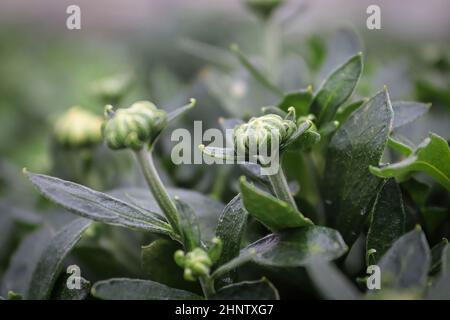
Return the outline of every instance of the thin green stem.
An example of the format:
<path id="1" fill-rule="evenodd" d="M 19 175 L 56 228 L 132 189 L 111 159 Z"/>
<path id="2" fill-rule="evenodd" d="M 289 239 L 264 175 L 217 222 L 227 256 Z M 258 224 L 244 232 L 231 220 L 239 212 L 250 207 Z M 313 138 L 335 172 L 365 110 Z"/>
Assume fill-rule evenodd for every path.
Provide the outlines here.
<path id="1" fill-rule="evenodd" d="M 290 205 L 295 209 L 297 210 L 297 206 L 293 197 L 289 189 L 288 184 L 282 169 L 281 165 L 280 163 L 279 169 L 276 174 L 268 176 L 270 183 L 275 194 L 277 198 L 286 202 Z"/>
<path id="2" fill-rule="evenodd" d="M 152 158 L 151 151 L 149 152 L 143 148 L 135 152 L 136 157 L 140 165 L 147 183 L 155 199 L 165 215 L 168 221 L 174 230 L 175 232 L 179 234 L 179 214 L 177 209 L 170 197 L 159 176 L 157 172 Z"/>

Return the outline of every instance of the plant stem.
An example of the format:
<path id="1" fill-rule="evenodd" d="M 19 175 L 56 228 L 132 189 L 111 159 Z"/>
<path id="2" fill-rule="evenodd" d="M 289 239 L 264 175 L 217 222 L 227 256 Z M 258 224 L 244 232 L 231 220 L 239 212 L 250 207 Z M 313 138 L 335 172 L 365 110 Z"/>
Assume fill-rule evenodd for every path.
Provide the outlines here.
<path id="1" fill-rule="evenodd" d="M 268 176 L 271 185 L 274 192 L 278 199 L 285 201 L 295 209 L 297 210 L 297 206 L 293 197 L 289 189 L 288 184 L 282 169 L 281 165 L 280 163 L 279 169 L 276 174 Z"/>
<path id="2" fill-rule="evenodd" d="M 155 167 L 152 157 L 151 150 L 149 152 L 143 148 L 135 152 L 136 157 L 140 165 L 147 183 L 155 199 L 160 207 L 164 213 L 168 221 L 176 233 L 180 233 L 179 224 L 179 214 L 177 209 L 175 205 L 171 199 L 158 174 Z"/>

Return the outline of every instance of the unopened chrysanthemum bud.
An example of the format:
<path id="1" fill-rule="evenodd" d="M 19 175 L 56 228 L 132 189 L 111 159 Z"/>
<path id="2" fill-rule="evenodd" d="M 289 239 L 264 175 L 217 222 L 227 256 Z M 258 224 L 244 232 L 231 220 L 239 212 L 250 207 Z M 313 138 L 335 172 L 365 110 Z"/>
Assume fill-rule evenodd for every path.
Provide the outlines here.
<path id="1" fill-rule="evenodd" d="M 68 110 L 65 114 L 58 119 L 54 128 L 54 133 L 56 140 L 59 144 L 68 148 L 73 148 L 88 147 L 96 144 L 100 142 L 102 138 L 101 135 L 101 130 L 102 118 L 78 106 L 74 106 Z"/>
<path id="2" fill-rule="evenodd" d="M 246 0 L 245 2 L 248 7 L 257 14 L 261 16 L 265 19 L 266 19 L 271 16 L 271 15 L 276 8 L 282 4 L 284 0 Z"/>
<path id="3" fill-rule="evenodd" d="M 212 262 L 214 263 L 218 261 L 221 255 L 222 251 L 222 242 L 220 238 L 215 237 L 212 239 L 212 243 L 208 251 L 208 255 Z"/>
<path id="4" fill-rule="evenodd" d="M 138 101 L 128 108 L 113 110 L 112 106 L 106 106 L 105 111 L 106 120 L 103 125 L 103 134 L 108 146 L 112 149 L 119 149 L 130 148 L 136 150 L 141 149 L 144 145 L 152 143 L 167 124 L 167 115 L 165 111 L 159 109 L 152 103 L 148 101 Z"/>
<path id="5" fill-rule="evenodd" d="M 251 118 L 248 122 L 234 128 L 233 137 L 235 150 L 238 154 L 243 155 L 247 158 L 249 157 L 249 153 L 255 152 L 259 154 L 264 150 L 270 157 L 270 153 L 273 143 L 279 143 L 278 148 L 280 148 L 291 136 L 297 129 L 296 123 L 292 120 L 284 119 L 280 116 L 275 114 L 268 114 L 260 117 Z"/>

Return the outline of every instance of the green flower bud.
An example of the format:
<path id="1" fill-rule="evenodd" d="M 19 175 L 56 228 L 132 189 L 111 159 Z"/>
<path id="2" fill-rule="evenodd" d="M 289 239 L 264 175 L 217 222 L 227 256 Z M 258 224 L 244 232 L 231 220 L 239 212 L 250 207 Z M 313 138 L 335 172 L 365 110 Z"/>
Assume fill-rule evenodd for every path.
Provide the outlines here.
<path id="1" fill-rule="evenodd" d="M 212 240 L 212 244 L 208 251 L 208 255 L 212 262 L 214 263 L 218 261 L 221 255 L 222 251 L 222 242 L 220 238 L 214 237 Z"/>
<path id="2" fill-rule="evenodd" d="M 272 140 L 275 134 L 280 149 L 297 129 L 296 123 L 292 120 L 284 119 L 280 116 L 275 114 L 268 114 L 260 117 L 251 118 L 248 123 L 245 123 L 234 128 L 233 137 L 235 150 L 238 154 L 245 155 L 246 159 L 248 159 L 250 150 L 259 154 L 262 150 L 266 150 L 269 157 L 272 146 Z"/>
<path id="3" fill-rule="evenodd" d="M 103 125 L 103 134 L 108 146 L 112 149 L 120 149 L 129 148 L 137 150 L 141 149 L 146 144 L 151 144 L 165 127 L 167 123 L 167 113 L 158 109 L 153 103 L 146 101 L 138 101 L 128 108 L 113 110 L 112 106 L 106 106 L 105 110 L 105 114 L 107 118 Z"/>
<path id="4" fill-rule="evenodd" d="M 68 148 L 73 148 L 88 147 L 96 144 L 101 141 L 101 129 L 102 121 L 101 117 L 97 116 L 86 110 L 85 110 L 78 106 L 75 106 L 71 108 L 62 116 L 56 121 L 54 129 L 54 136 L 59 144 Z"/>
<path id="5" fill-rule="evenodd" d="M 265 19 L 266 19 L 271 16 L 271 15 L 276 8 L 282 4 L 284 0 L 246 0 L 245 2 L 248 7 L 257 14 L 261 16 Z"/>
<path id="6" fill-rule="evenodd" d="M 177 250 L 174 254 L 174 259 L 176 263 L 176 264 L 182 268 L 184 268 L 185 264 L 185 255 L 184 251 L 180 250 Z"/>
<path id="7" fill-rule="evenodd" d="M 192 251 L 186 254 L 180 250 L 176 251 L 174 256 L 176 264 L 183 268 L 184 268 L 184 278 L 189 281 L 195 281 L 198 277 L 205 276 L 209 275 L 210 269 L 212 262 L 206 251 L 200 248 L 197 248 Z"/>

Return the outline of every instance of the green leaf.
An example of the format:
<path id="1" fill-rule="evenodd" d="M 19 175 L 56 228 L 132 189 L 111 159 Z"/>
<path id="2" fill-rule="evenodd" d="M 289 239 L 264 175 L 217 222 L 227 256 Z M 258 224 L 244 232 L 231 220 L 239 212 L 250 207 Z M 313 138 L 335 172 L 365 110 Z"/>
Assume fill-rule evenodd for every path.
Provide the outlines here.
<path id="1" fill-rule="evenodd" d="M 309 108 L 311 104 L 313 95 L 312 94 L 312 88 L 310 85 L 308 88 L 295 92 L 289 93 L 284 96 L 282 100 L 277 106 L 283 111 L 288 112 L 289 107 L 294 107 L 296 112 L 296 117 L 305 116 L 309 114 Z"/>
<path id="2" fill-rule="evenodd" d="M 305 266 L 318 261 L 330 261 L 338 258 L 344 254 L 348 248 L 338 231 L 329 228 L 318 226 L 310 226 L 308 227 L 290 229 L 277 233 L 271 234 L 255 242 L 244 249 L 241 255 L 245 255 L 249 250 L 256 249 L 256 254 L 253 259 L 256 263 L 267 266 L 280 267 L 294 267 Z"/>
<path id="3" fill-rule="evenodd" d="M 436 281 L 428 292 L 427 297 L 428 300 L 450 300 L 450 273 L 446 273 L 438 278 L 438 280 Z"/>
<path id="4" fill-rule="evenodd" d="M 450 300 L 450 244 L 447 243 L 442 250 L 441 265 L 441 270 L 440 275 L 429 290 L 428 292 L 427 299 L 434 300 Z"/>
<path id="5" fill-rule="evenodd" d="M 430 252 L 425 236 L 420 227 L 417 227 L 399 238 L 386 253 L 381 259 L 378 264 L 381 270 L 382 282 L 381 286 L 382 290 L 387 289 L 393 289 L 398 291 L 405 290 L 419 290 L 425 288 L 427 281 L 427 277 L 431 259 Z"/>
<path id="6" fill-rule="evenodd" d="M 3 276 L 1 289 L 0 293 L 5 296 L 10 291 L 26 294 L 29 290 L 32 276 L 40 257 L 45 249 L 51 241 L 53 235 L 49 227 L 44 226 L 31 233 L 23 239 L 15 253 L 11 258 L 8 268 Z"/>
<path id="7" fill-rule="evenodd" d="M 163 284 L 173 288 L 177 288 L 196 292 L 199 288 L 198 283 L 185 281 L 183 277 L 183 270 L 174 262 L 174 252 L 179 249 L 181 249 L 181 245 L 177 242 L 166 238 L 160 238 L 155 240 L 148 245 L 142 247 L 141 255 L 143 274 L 145 275 L 146 279 Z"/>
<path id="8" fill-rule="evenodd" d="M 405 188 L 413 200 L 419 208 L 423 208 L 424 207 L 429 196 L 431 191 L 431 187 L 429 185 L 412 178 L 402 183 L 402 187 Z"/>
<path id="9" fill-rule="evenodd" d="M 372 256 L 376 263 L 392 245 L 405 231 L 405 214 L 401 192 L 399 187 L 394 179 L 390 179 L 385 182 L 377 196 L 371 215 L 370 227 L 367 236 L 367 241 L 366 250 L 376 250 Z"/>
<path id="10" fill-rule="evenodd" d="M 360 299 L 361 295 L 358 290 L 346 277 L 342 272 L 331 263 L 325 262 L 320 263 L 314 263 L 307 267 L 308 273 L 312 279 L 315 286 L 321 293 L 323 298 L 333 300 L 355 300 Z"/>
<path id="11" fill-rule="evenodd" d="M 220 266 L 238 256 L 245 231 L 245 227 L 247 222 L 248 214 L 244 207 L 242 206 L 241 195 L 236 195 L 225 207 L 219 219 L 216 231 L 216 236 L 222 240 L 222 253 L 216 265 Z M 228 275 L 232 278 L 236 275 L 233 273 Z"/>
<path id="12" fill-rule="evenodd" d="M 59 300 L 86 300 L 89 295 L 91 287 L 91 283 L 82 277 L 80 277 L 80 288 L 78 289 L 75 288 L 70 290 L 67 286 L 67 280 L 69 275 L 62 275 L 55 285 L 55 289 L 52 293 L 52 299 Z"/>
<path id="13" fill-rule="evenodd" d="M 441 272 L 444 273 L 450 273 L 450 246 L 448 243 L 444 249 L 443 248 L 442 255 Z"/>
<path id="14" fill-rule="evenodd" d="M 426 231 L 431 234 L 433 234 L 436 230 L 438 228 L 444 223 L 447 218 L 449 211 L 447 207 L 424 207 L 426 208 L 422 208 L 421 213 L 423 218 L 425 222 Z"/>
<path id="15" fill-rule="evenodd" d="M 422 142 L 411 156 L 397 163 L 384 166 L 380 168 L 373 166 L 370 167 L 370 171 L 375 175 L 381 177 L 398 177 L 411 172 L 423 171 L 432 177 L 449 191 L 450 189 L 450 152 L 448 144 L 446 140 L 436 134 L 430 133 L 429 137 Z"/>
<path id="16" fill-rule="evenodd" d="M 432 276 L 433 275 L 437 273 L 441 270 L 441 266 L 444 259 L 444 252 L 444 248 L 448 247 L 448 240 L 444 237 L 442 240 L 431 249 L 431 261 L 432 259 L 431 266 L 429 272 Z M 442 271 L 446 272 L 445 270 Z"/>
<path id="17" fill-rule="evenodd" d="M 293 208 L 287 203 L 278 199 L 271 195 L 258 189 L 252 184 L 248 183 L 244 177 L 241 177 L 240 182 L 242 200 L 245 208 L 248 212 L 250 214 L 272 231 L 277 231 L 289 228 L 293 228 L 313 225 L 312 221 L 305 217 L 298 211 Z"/>
<path id="18" fill-rule="evenodd" d="M 410 156 L 413 152 L 413 150 L 407 145 L 400 141 L 395 139 L 392 136 L 388 138 L 388 140 L 387 145 L 394 150 L 400 153 L 405 156 Z"/>
<path id="19" fill-rule="evenodd" d="M 171 288 L 162 284 L 148 280 L 120 278 L 115 278 L 98 282 L 92 287 L 91 294 L 98 299 L 111 300 L 198 300 L 203 298 L 193 293 L 187 291 Z"/>
<path id="20" fill-rule="evenodd" d="M 361 99 L 338 108 L 335 119 L 336 120 L 341 124 L 345 122 L 354 111 L 356 110 L 362 105 L 368 101 L 368 99 Z"/>
<path id="21" fill-rule="evenodd" d="M 274 84 L 261 72 L 253 65 L 249 58 L 245 56 L 245 55 L 236 44 L 232 44 L 230 48 L 231 52 L 237 57 L 240 62 L 258 82 L 264 86 L 276 95 L 283 97 L 284 93 Z"/>
<path id="22" fill-rule="evenodd" d="M 35 174 L 24 170 L 24 172 L 37 189 L 47 198 L 76 214 L 93 220 L 115 225 L 119 225 L 131 228 L 135 228 L 163 234 L 172 234 L 172 230 L 168 224 L 160 219 L 157 214 L 147 211 L 103 193 L 92 190 L 84 186 L 75 183 L 52 177 L 40 174 Z"/>
<path id="23" fill-rule="evenodd" d="M 193 250 L 201 245 L 200 240 L 200 230 L 196 214 L 189 205 L 188 205 L 178 197 L 173 198 L 180 216 L 180 224 L 182 243 L 184 244 L 186 251 L 191 251 Z"/>
<path id="24" fill-rule="evenodd" d="M 26 294 L 27 299 L 38 300 L 49 298 L 54 284 L 62 268 L 62 265 L 64 260 L 70 251 L 80 239 L 84 231 L 91 225 L 91 221 L 83 218 L 79 218 L 71 222 L 59 231 L 52 239 L 42 252 L 32 276 L 29 289 L 27 296 Z"/>
<path id="25" fill-rule="evenodd" d="M 358 81 L 362 71 L 362 53 L 358 53 L 342 65 L 340 66 L 327 77 L 316 94 L 311 105 L 311 112 L 315 114 L 317 118 L 317 123 L 319 126 L 332 120 L 333 120 L 339 106 L 343 104 L 351 95 Z"/>
<path id="26" fill-rule="evenodd" d="M 395 130 L 405 125 L 414 121 L 426 113 L 429 109 L 431 105 L 417 102 L 399 101 L 393 101 L 392 105 L 394 113 L 393 130 Z"/>
<path id="27" fill-rule="evenodd" d="M 277 290 L 272 283 L 265 278 L 257 281 L 247 281 L 234 284 L 226 286 L 217 291 L 210 299 L 215 300 L 280 300 L 279 294 Z"/>
<path id="28" fill-rule="evenodd" d="M 212 199 L 205 195 L 195 191 L 178 188 L 169 188 L 167 190 L 171 198 L 178 197 L 192 208 L 197 216 L 201 232 L 202 241 L 210 241 L 214 236 L 218 219 L 224 207 L 224 205 L 220 202 Z M 123 188 L 114 190 L 110 194 L 125 201 L 127 200 L 132 202 L 136 206 L 145 210 L 161 215 L 163 214 L 152 194 L 145 188 Z"/>
<path id="29" fill-rule="evenodd" d="M 373 199 L 380 184 L 381 180 L 371 174 L 368 169 L 369 165 L 378 164 L 382 156 L 391 126 L 393 114 L 387 91 L 381 91 L 369 100 L 350 116 L 348 120 L 337 130 L 330 142 L 326 158 L 326 165 L 324 177 L 324 183 L 325 205 L 327 216 L 331 223 L 337 227 L 347 244 L 351 245 L 356 239 L 360 233 L 367 215 L 371 208 L 370 204 Z"/>
<path id="30" fill-rule="evenodd" d="M 194 107 L 196 103 L 196 99 L 192 98 L 190 99 L 190 103 L 183 106 L 168 113 L 167 116 L 167 121 L 170 122 L 180 117 L 185 113 Z"/>

